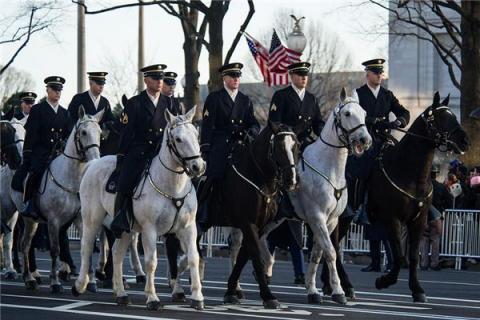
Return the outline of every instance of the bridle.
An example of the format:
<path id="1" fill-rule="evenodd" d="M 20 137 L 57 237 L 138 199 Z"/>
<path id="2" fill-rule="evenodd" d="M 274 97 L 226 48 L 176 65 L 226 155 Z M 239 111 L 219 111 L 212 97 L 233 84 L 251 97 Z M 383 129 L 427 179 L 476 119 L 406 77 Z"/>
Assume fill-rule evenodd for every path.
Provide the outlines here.
<path id="1" fill-rule="evenodd" d="M 347 98 L 338 106 L 334 110 L 334 120 L 333 125 L 335 129 L 337 136 L 342 145 L 334 145 L 324 140 L 320 132 L 320 137 L 321 141 L 327 145 L 334 148 L 347 148 L 350 154 L 351 153 L 352 147 L 350 141 L 350 135 L 359 129 L 366 126 L 364 122 L 348 130 L 342 125 L 341 115 L 341 111 L 347 104 L 352 103 L 359 103 L 355 99 Z M 340 134 L 338 133 L 340 129 Z"/>
<path id="2" fill-rule="evenodd" d="M 65 151 L 62 151 L 63 155 L 67 157 L 68 158 L 76 160 L 82 162 L 87 162 L 86 153 L 87 150 L 91 148 L 98 148 L 99 150 L 100 146 L 99 145 L 95 143 L 84 146 L 81 141 L 80 139 L 79 132 L 80 126 L 85 123 L 92 122 L 97 122 L 97 120 L 93 119 L 85 119 L 87 120 L 82 120 L 76 124 L 75 129 L 74 139 L 74 143 L 76 150 L 77 154 L 81 157 L 76 158 L 78 157 L 71 156 L 66 154 Z"/>
<path id="3" fill-rule="evenodd" d="M 171 131 L 175 128 L 184 125 L 192 124 L 192 121 L 185 121 L 170 125 L 166 131 L 167 137 L 167 141 L 166 141 L 168 149 L 171 154 L 177 161 L 181 166 L 183 170 L 177 171 L 167 167 L 163 162 L 160 157 L 160 153 L 159 152 L 158 157 L 162 165 L 168 170 L 172 172 L 177 174 L 181 174 L 185 173 L 190 176 L 192 173 L 188 166 L 188 161 L 189 161 L 201 158 L 200 154 L 195 155 L 186 157 L 182 156 L 178 150 L 177 146 L 172 136 Z"/>

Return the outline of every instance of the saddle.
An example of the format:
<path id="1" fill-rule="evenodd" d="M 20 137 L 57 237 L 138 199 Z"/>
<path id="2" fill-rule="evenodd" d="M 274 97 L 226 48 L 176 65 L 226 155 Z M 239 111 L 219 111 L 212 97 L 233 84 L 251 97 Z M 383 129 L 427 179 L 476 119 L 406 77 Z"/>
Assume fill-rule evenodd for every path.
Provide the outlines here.
<path id="1" fill-rule="evenodd" d="M 114 170 L 111 174 L 107 181 L 105 188 L 105 191 L 108 193 L 114 194 L 117 192 L 117 188 L 120 171 L 118 170 Z"/>

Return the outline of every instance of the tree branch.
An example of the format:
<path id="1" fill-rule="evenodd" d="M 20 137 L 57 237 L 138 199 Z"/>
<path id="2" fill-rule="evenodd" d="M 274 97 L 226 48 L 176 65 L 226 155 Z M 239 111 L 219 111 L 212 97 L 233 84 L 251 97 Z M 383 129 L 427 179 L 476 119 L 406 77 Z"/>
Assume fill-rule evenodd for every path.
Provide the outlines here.
<path id="1" fill-rule="evenodd" d="M 254 5 L 253 0 L 248 0 L 249 7 L 249 11 L 246 18 L 244 22 L 241 26 L 235 38 L 232 43 L 231 47 L 229 49 L 225 59 L 225 64 L 229 63 L 231 57 L 240 39 L 247 27 L 249 23 L 255 12 L 255 8 Z"/>
<path id="2" fill-rule="evenodd" d="M 147 2 L 138 2 L 126 4 L 118 5 L 101 9 L 95 10 L 89 10 L 87 5 L 83 3 L 79 3 L 79 2 L 75 0 L 70 0 L 75 4 L 82 6 L 85 10 L 85 14 L 93 15 L 107 12 L 112 11 L 119 9 L 133 7 L 144 6 L 157 5 L 161 3 L 180 4 L 192 8 L 196 9 L 200 11 L 205 14 L 208 13 L 208 8 L 200 1 L 192 1 L 191 3 L 184 0 L 166 0 Z"/>

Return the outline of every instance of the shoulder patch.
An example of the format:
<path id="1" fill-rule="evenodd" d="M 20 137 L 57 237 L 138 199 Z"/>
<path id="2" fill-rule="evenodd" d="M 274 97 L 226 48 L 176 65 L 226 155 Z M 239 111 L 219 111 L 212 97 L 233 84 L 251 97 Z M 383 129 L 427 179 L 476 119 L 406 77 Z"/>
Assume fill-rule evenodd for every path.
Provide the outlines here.
<path id="1" fill-rule="evenodd" d="M 270 110 L 272 111 L 276 111 L 277 110 L 277 106 L 273 103 Z"/>
<path id="2" fill-rule="evenodd" d="M 205 110 L 204 114 L 204 118 L 205 117 L 209 116 L 209 111 L 207 110 L 209 109 Z"/>

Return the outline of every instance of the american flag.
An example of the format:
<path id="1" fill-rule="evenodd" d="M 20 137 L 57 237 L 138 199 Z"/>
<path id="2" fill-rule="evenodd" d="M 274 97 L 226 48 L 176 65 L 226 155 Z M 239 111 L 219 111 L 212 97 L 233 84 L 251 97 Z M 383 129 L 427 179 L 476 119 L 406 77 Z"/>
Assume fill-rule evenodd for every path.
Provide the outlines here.
<path id="1" fill-rule="evenodd" d="M 301 53 L 291 50 L 282 46 L 280 41 L 278 37 L 274 31 L 274 35 L 272 38 L 272 49 L 273 47 L 274 36 L 277 40 L 280 46 L 286 53 L 286 58 L 282 63 L 283 68 L 274 70 L 270 65 L 271 59 L 271 54 L 272 50 L 270 52 L 251 36 L 246 36 L 247 43 L 252 54 L 256 62 L 259 67 L 264 80 L 269 86 L 276 85 L 285 85 L 289 83 L 287 68 L 286 67 L 291 63 L 300 61 Z"/>
<path id="2" fill-rule="evenodd" d="M 269 53 L 269 68 L 271 72 L 286 73 L 287 71 L 287 67 L 292 63 L 299 62 L 300 60 L 301 53 L 295 51 L 290 49 L 283 46 L 275 30 L 274 31 L 272 37 L 270 50 Z"/>

